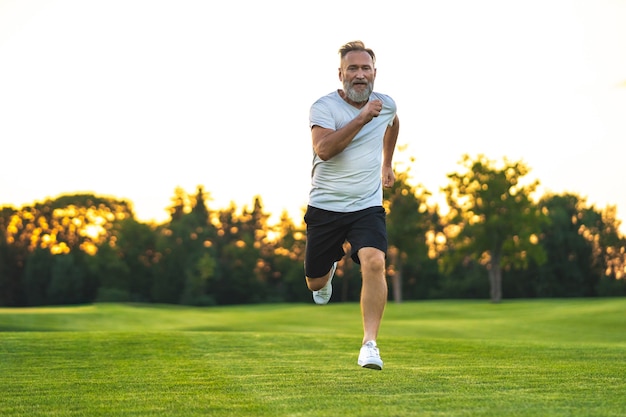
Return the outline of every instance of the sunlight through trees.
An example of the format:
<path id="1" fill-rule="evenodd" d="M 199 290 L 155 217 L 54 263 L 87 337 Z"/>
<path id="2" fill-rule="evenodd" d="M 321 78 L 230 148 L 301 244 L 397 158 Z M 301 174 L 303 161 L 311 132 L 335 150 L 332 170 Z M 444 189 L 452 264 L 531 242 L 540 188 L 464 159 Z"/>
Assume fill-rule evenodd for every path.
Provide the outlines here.
<path id="1" fill-rule="evenodd" d="M 254 196 L 251 206 L 210 209 L 210 194 L 200 185 L 193 194 L 177 187 L 168 208 L 171 218 L 160 225 L 136 221 L 130 202 L 114 198 L 87 194 L 66 195 L 27 207 L 0 207 L 0 306 L 19 306 L 124 301 L 196 305 L 200 306 L 276 302 L 310 302 L 310 294 L 304 282 L 303 264 L 306 235 L 302 222 L 282 213 L 277 224 L 270 224 L 260 196 Z M 600 210 L 572 193 L 535 195 L 539 182 L 525 181 L 530 168 L 520 161 L 491 161 L 480 155 L 474 158 L 464 155 L 458 171 L 448 175 L 449 183 L 443 190 L 448 208 L 429 203 L 432 193 L 420 184 L 413 184 L 409 170 L 397 170 L 397 182 L 383 193 L 389 236 L 388 271 L 392 301 L 441 298 L 488 298 L 496 303 L 505 298 L 626 296 L 626 239 L 620 233 L 615 206 Z M 347 256 L 340 262 L 336 277 L 339 301 L 357 301 L 360 295 L 360 272 L 358 266 Z"/>

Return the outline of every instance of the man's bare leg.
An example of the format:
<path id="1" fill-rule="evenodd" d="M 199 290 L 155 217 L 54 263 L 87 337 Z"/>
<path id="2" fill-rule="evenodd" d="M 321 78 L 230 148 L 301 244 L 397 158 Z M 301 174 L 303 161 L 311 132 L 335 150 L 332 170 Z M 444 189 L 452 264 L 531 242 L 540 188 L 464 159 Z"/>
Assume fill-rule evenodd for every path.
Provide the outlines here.
<path id="1" fill-rule="evenodd" d="M 362 279 L 362 286 L 360 303 L 364 330 L 363 343 L 377 339 L 378 334 L 387 300 L 388 290 L 386 279 L 385 266 L 385 253 L 375 248 L 366 247 L 361 249 L 358 253 L 361 265 Z"/>
<path id="2" fill-rule="evenodd" d="M 328 281 L 330 276 L 330 272 L 332 271 L 332 266 L 331 268 L 325 276 L 318 278 L 313 278 L 305 277 L 307 286 L 311 291 L 318 291 L 324 287 Z"/>

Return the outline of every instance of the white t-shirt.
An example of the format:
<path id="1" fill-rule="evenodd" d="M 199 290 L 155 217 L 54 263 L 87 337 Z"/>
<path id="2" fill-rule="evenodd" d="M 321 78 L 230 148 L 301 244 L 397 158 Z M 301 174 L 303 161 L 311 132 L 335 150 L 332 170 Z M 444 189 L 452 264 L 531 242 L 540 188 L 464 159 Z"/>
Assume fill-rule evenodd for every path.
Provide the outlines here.
<path id="1" fill-rule="evenodd" d="M 383 142 L 384 134 L 388 126 L 392 125 L 396 112 L 396 104 L 392 98 L 384 94 L 373 92 L 369 98 L 382 100 L 383 108 L 379 115 L 363 126 L 348 146 L 340 153 L 325 162 L 313 152 L 311 179 L 311 189 L 309 195 L 309 205 L 326 210 L 340 212 L 351 212 L 382 205 L 382 182 L 381 177 Z M 340 129 L 356 117 L 361 110 L 349 104 L 335 91 L 317 100 L 310 108 L 310 127 L 316 126 L 336 130 Z"/>

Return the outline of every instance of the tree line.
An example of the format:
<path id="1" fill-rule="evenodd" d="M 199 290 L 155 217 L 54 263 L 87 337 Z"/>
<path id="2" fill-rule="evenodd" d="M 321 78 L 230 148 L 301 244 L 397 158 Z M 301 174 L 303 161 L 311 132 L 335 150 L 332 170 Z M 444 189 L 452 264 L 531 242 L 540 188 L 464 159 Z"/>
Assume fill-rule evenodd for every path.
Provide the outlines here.
<path id="1" fill-rule="evenodd" d="M 138 302 L 179 304 L 200 306 L 281 302 L 311 302 L 311 296 L 304 282 L 303 266 L 306 232 L 299 218 L 297 223 L 284 211 L 276 224 L 269 224 L 260 196 L 255 196 L 251 206 L 208 209 L 209 194 L 199 185 L 193 194 L 176 188 L 169 208 L 170 218 L 162 224 L 138 222 L 129 201 L 89 194 L 66 195 L 17 209 L 10 206 L 0 207 L 0 306 L 29 306 L 79 304 L 97 302 Z M 411 185 L 409 169 L 398 173 L 394 186 L 384 191 L 389 240 L 387 273 L 392 301 L 450 298 L 487 298 L 496 303 L 506 298 L 626 296 L 626 239 L 620 232 L 615 206 L 598 209 L 574 193 L 535 195 L 540 182 L 525 180 L 530 168 L 521 161 L 492 161 L 481 155 L 474 157 L 463 155 L 459 171 L 447 175 L 448 184 L 441 190 L 447 201 L 444 209 L 431 202 L 432 193 L 421 185 Z M 337 267 L 334 300 L 339 301 L 358 301 L 361 285 L 359 267 L 346 256 Z"/>

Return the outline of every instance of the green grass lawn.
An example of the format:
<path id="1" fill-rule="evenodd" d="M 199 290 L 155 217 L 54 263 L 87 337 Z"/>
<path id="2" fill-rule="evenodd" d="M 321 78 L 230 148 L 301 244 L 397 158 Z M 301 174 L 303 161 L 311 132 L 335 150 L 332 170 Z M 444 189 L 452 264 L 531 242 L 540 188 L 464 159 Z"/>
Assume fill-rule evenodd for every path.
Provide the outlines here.
<path id="1" fill-rule="evenodd" d="M 18 309 L 0 309 L 0 416 L 478 416 L 626 416 L 626 298 L 508 301 L 496 305 L 485 301 L 427 301 L 388 305 L 378 341 L 385 367 L 382 371 L 363 369 L 356 364 L 361 338 L 359 304 L 280 304 L 203 308 L 144 305 L 100 304 L 89 306 Z"/>

